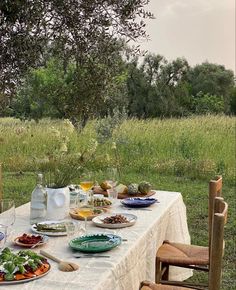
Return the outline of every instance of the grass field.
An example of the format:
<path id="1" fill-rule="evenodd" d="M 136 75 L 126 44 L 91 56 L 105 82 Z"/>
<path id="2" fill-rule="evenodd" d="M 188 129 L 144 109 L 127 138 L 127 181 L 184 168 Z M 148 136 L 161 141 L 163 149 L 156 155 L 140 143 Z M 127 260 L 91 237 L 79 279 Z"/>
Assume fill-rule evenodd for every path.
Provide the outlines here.
<path id="1" fill-rule="evenodd" d="M 188 221 L 192 242 L 201 245 L 207 245 L 207 208 L 208 180 L 218 174 L 223 175 L 224 185 L 223 190 L 224 198 L 229 204 L 229 216 L 225 234 L 226 246 L 224 261 L 223 282 L 222 290 L 236 289 L 236 283 L 235 264 L 236 260 L 235 243 L 236 224 L 235 199 L 235 124 L 236 118 L 221 116 L 207 116 L 184 119 L 152 120 L 127 120 L 120 124 L 112 133 L 112 137 L 108 139 L 96 135 L 96 121 L 91 121 L 79 135 L 69 121 L 59 121 L 43 120 L 38 123 L 32 122 L 24 122 L 8 118 L 0 119 L 0 155 L 4 170 L 4 195 L 14 198 L 18 205 L 29 201 L 31 192 L 35 183 L 35 173 L 38 163 L 46 159 L 53 152 L 70 155 L 79 154 L 95 143 L 96 139 L 103 141 L 98 144 L 95 152 L 90 160 L 83 165 L 87 168 L 95 172 L 96 178 L 99 182 L 105 177 L 106 167 L 118 167 L 120 171 L 120 180 L 123 184 L 145 180 L 150 181 L 156 189 L 179 191 L 183 194 L 184 201 L 187 207 Z M 193 279 L 204 280 L 204 275 L 200 274 Z M 78 176 L 73 182 L 79 182 Z"/>

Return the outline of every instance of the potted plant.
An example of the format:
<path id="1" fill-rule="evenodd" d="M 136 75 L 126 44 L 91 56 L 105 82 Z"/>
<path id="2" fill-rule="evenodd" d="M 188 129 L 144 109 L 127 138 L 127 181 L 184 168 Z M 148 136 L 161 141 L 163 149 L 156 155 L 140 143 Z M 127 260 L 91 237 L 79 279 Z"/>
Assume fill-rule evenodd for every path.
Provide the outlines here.
<path id="1" fill-rule="evenodd" d="M 70 200 L 70 194 L 68 185 L 72 184 L 75 179 L 80 177 L 84 171 L 86 164 L 90 161 L 94 154 L 96 150 L 97 145 L 95 140 L 90 140 L 85 149 L 80 153 L 70 153 L 68 152 L 66 144 L 62 144 L 60 150 L 56 150 L 53 152 L 47 155 L 43 162 L 42 161 L 39 167 L 39 171 L 43 172 L 46 186 L 47 195 L 47 219 L 61 219 L 65 218 L 66 214 L 68 213 Z"/>

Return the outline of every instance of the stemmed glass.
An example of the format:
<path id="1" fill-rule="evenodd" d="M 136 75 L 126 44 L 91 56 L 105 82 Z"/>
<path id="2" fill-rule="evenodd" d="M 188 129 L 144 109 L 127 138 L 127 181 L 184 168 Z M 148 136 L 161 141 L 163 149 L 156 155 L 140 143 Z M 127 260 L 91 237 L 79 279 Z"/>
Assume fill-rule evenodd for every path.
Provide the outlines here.
<path id="1" fill-rule="evenodd" d="M 94 184 L 94 182 L 91 178 L 91 173 L 87 173 L 86 175 L 87 179 L 80 182 L 80 186 L 82 189 L 86 194 L 85 198 L 81 201 L 79 202 L 78 207 L 78 211 L 79 215 L 83 217 L 85 221 L 85 235 L 87 232 L 87 217 L 92 215 L 93 214 L 94 206 L 93 199 L 93 195 L 91 190 Z"/>
<path id="2" fill-rule="evenodd" d="M 118 193 L 116 189 L 115 188 L 118 183 L 118 173 L 117 168 L 108 168 L 107 170 L 108 182 L 111 187 L 110 189 L 107 189 L 108 197 L 113 200 L 113 204 L 114 203 L 118 196 Z"/>
<path id="3" fill-rule="evenodd" d="M 87 233 L 87 217 L 91 216 L 92 215 L 94 210 L 93 204 L 91 201 L 90 204 L 86 195 L 85 199 L 81 200 L 78 204 L 78 208 L 77 210 L 78 214 L 84 218 L 84 224 L 85 236 Z"/>
<path id="4" fill-rule="evenodd" d="M 7 226 L 7 235 L 9 235 L 10 231 L 10 227 L 12 227 L 15 221 L 15 205 L 14 200 L 10 199 L 2 199 L 0 202 L 0 224 L 6 226 Z"/>

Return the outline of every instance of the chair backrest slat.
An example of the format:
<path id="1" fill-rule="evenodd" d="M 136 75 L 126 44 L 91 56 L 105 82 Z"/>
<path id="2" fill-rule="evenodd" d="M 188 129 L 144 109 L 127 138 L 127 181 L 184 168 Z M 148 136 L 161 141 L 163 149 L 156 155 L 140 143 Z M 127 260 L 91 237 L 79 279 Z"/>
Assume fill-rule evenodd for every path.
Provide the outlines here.
<path id="1" fill-rule="evenodd" d="M 228 208 L 228 203 L 224 202 L 223 198 L 218 197 L 216 198 L 215 199 L 214 208 L 215 214 L 214 212 L 213 218 L 211 238 L 210 256 L 209 277 L 209 290 L 220 290 L 221 280 L 222 263 L 222 259 L 224 251 L 224 227 L 226 220 Z"/>
<path id="2" fill-rule="evenodd" d="M 214 211 L 214 201 L 216 197 L 221 197 L 222 195 L 222 177 L 217 175 L 216 180 L 210 180 L 209 184 L 209 188 L 208 207 L 208 224 L 209 242 L 209 249 L 211 245 L 210 246 L 212 227 L 212 222 Z"/>

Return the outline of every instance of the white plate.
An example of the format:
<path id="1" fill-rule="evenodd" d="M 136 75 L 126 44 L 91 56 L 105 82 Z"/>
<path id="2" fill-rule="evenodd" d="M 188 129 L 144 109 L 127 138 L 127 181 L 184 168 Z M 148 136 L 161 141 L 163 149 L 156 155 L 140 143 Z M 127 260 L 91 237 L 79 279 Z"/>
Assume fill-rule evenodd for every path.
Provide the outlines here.
<path id="1" fill-rule="evenodd" d="M 111 214 L 106 214 L 100 215 L 96 217 L 95 216 L 92 220 L 95 225 L 99 227 L 114 229 L 128 227 L 134 225 L 138 217 L 132 214 L 124 213 L 113 213 Z M 116 216 L 114 215 L 122 215 L 127 218 L 128 222 L 126 223 L 109 224 L 105 224 L 103 221 L 104 218 L 112 216 Z"/>
<path id="2" fill-rule="evenodd" d="M 33 226 L 32 224 L 31 230 L 36 233 L 45 235 L 50 236 L 66 236 L 67 234 L 66 230 L 62 232 L 55 232 L 47 231 L 49 232 L 45 231 L 38 231 L 36 227 L 36 224 L 34 224 Z M 38 224 L 54 224 L 63 223 L 63 219 L 62 221 L 47 221 L 41 222 Z M 73 221 L 70 222 L 74 223 Z"/>

